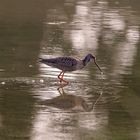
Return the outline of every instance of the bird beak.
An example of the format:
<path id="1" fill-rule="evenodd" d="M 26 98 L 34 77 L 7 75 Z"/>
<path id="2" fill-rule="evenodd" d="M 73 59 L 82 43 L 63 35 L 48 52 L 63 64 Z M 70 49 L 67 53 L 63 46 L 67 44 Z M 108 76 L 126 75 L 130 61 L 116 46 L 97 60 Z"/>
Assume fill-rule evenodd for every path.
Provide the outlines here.
<path id="1" fill-rule="evenodd" d="M 96 66 L 97 66 L 101 73 L 102 75 L 103 73 L 101 69 L 98 64 L 97 64 L 95 59 L 94 58 L 94 62 Z"/>

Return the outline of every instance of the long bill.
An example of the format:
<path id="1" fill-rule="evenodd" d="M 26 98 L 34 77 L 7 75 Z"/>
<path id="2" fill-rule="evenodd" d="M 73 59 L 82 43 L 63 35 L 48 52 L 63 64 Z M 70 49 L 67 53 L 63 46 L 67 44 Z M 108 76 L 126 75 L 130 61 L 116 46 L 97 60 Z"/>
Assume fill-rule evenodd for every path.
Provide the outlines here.
<path id="1" fill-rule="evenodd" d="M 98 64 L 97 64 L 95 59 L 94 58 L 94 62 L 96 66 L 97 66 L 101 73 L 102 75 L 103 73 L 101 69 Z"/>

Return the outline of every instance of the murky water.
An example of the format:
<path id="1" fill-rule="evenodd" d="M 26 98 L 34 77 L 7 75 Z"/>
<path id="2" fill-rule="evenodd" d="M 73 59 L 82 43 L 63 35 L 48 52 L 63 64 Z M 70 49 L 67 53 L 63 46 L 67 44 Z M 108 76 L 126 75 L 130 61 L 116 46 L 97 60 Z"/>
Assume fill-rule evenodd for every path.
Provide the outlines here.
<path id="1" fill-rule="evenodd" d="M 28 2 L 16 0 L 10 1 L 0 2 L 0 93 L 0 140 L 78 140 L 139 140 L 140 138 L 140 83 L 140 30 L 140 12 L 139 8 L 140 2 L 137 0 L 132 1 L 122 0 L 80 0 L 76 1 L 72 0 L 54 0 L 50 1 L 46 0 L 38 1 L 29 0 Z M 100 73 L 93 63 L 81 70 L 65 74 L 65 79 L 71 83 L 61 89 L 57 77 L 60 72 L 58 69 L 52 68 L 43 64 L 38 63 L 38 57 L 51 58 L 59 56 L 72 56 L 78 58 L 83 58 L 87 53 L 92 53 L 97 57 L 97 61 L 105 75 L 100 75 Z"/>

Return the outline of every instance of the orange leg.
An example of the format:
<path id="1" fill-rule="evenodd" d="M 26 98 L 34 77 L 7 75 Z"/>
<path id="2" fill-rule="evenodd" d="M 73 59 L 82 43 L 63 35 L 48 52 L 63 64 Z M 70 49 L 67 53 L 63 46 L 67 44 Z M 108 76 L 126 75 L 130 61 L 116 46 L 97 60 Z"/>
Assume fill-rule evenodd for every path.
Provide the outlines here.
<path id="1" fill-rule="evenodd" d="M 67 85 L 69 82 L 63 79 L 64 74 L 63 70 L 58 76 L 59 80 L 60 78 L 60 84 L 62 81 L 65 82 Z"/>
<path id="2" fill-rule="evenodd" d="M 62 81 L 62 77 L 61 76 L 63 73 L 63 71 L 59 73 L 61 74 L 58 75 L 59 80 L 60 78 L 60 84 Z"/>

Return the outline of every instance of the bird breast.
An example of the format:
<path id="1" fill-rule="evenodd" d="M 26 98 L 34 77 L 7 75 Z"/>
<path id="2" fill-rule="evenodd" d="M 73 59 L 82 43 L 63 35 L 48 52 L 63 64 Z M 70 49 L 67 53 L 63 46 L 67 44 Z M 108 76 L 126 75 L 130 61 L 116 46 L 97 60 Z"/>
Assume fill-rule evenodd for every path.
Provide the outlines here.
<path id="1" fill-rule="evenodd" d="M 80 62 L 79 60 L 76 66 L 76 70 L 82 69 L 84 67 L 83 62 L 81 59 Z"/>

